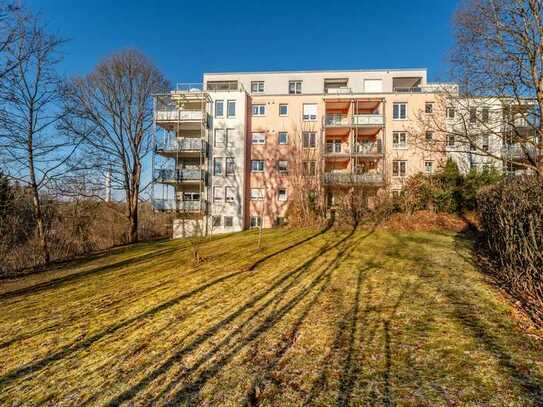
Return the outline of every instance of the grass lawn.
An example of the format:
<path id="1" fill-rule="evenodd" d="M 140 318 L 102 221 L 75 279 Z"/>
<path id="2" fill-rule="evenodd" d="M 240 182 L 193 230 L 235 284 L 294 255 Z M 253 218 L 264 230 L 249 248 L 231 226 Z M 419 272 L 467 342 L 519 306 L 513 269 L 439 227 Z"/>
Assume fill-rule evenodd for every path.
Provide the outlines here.
<path id="1" fill-rule="evenodd" d="M 72 262 L 48 273 L 0 283 L 0 405 L 116 405 L 120 404 L 289 405 L 536 405 L 543 405 L 543 342 L 526 328 L 509 301 L 472 265 L 469 242 L 454 234 L 363 231 L 265 230 L 263 251 L 257 251 L 255 230 L 212 239 L 201 246 L 202 263 L 195 267 L 187 241 L 154 242 L 115 250 L 109 254 Z"/>

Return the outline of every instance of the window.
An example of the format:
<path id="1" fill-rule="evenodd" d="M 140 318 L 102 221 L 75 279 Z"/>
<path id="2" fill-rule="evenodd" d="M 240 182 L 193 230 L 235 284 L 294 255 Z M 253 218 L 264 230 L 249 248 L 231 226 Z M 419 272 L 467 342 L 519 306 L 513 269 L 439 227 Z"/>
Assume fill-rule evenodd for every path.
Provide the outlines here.
<path id="1" fill-rule="evenodd" d="M 303 161 L 302 166 L 303 174 L 309 176 L 315 176 L 316 174 L 316 161 L 312 160 L 308 160 L 310 161 Z"/>
<path id="2" fill-rule="evenodd" d="M 235 165 L 235 161 L 233 157 L 227 157 L 226 160 L 226 176 L 233 176 L 235 173 L 235 169 L 236 169 Z"/>
<path id="3" fill-rule="evenodd" d="M 214 188 L 213 186 L 213 202 L 215 203 L 219 203 L 223 201 L 224 196 L 224 192 L 222 187 L 215 186 Z"/>
<path id="4" fill-rule="evenodd" d="M 266 140 L 266 134 L 262 132 L 253 132 L 252 135 L 252 144 L 255 144 L 260 145 L 265 144 Z"/>
<path id="5" fill-rule="evenodd" d="M 279 160 L 278 163 L 278 170 L 280 174 L 288 174 L 288 161 L 286 160 Z"/>
<path id="6" fill-rule="evenodd" d="M 252 112 L 253 116 L 265 116 L 266 112 L 266 105 L 264 104 L 253 104 L 252 107 Z"/>
<path id="7" fill-rule="evenodd" d="M 288 133 L 286 132 L 279 132 L 278 135 L 278 144 L 283 145 L 289 144 L 288 143 Z"/>
<path id="8" fill-rule="evenodd" d="M 250 219 L 250 227 L 253 228 L 257 228 L 261 226 L 261 217 L 259 216 L 251 216 Z"/>
<path id="9" fill-rule="evenodd" d="M 482 122 L 487 123 L 489 120 L 489 109 L 488 107 L 484 107 L 482 110 Z"/>
<path id="10" fill-rule="evenodd" d="M 220 227 L 221 225 L 221 216 L 212 216 L 212 227 Z"/>
<path id="11" fill-rule="evenodd" d="M 263 172 L 264 170 L 264 160 L 251 160 L 251 172 Z"/>
<path id="12" fill-rule="evenodd" d="M 403 120 L 407 118 L 407 103 L 394 103 L 393 106 L 393 119 L 396 120 Z"/>
<path id="13" fill-rule="evenodd" d="M 233 227 L 233 217 L 231 216 L 224 216 L 224 226 L 227 227 Z"/>
<path id="14" fill-rule="evenodd" d="M 231 147 L 233 147 L 234 143 L 234 140 L 239 140 L 239 130 L 231 128 L 230 128 L 226 130 L 225 145 Z"/>
<path id="15" fill-rule="evenodd" d="M 476 123 L 477 117 L 477 112 L 476 108 L 470 108 L 469 113 L 469 122 L 473 124 L 474 123 Z"/>
<path id="16" fill-rule="evenodd" d="M 230 118 L 234 118 L 236 115 L 236 101 L 232 100 L 228 100 L 227 103 L 227 117 Z"/>
<path id="17" fill-rule="evenodd" d="M 392 162 L 393 166 L 393 176 L 398 177 L 404 177 L 406 174 L 407 161 L 401 160 L 395 160 Z"/>
<path id="18" fill-rule="evenodd" d="M 433 161 L 425 161 L 424 163 L 425 171 L 426 173 L 431 174 L 433 173 Z"/>
<path id="19" fill-rule="evenodd" d="M 378 93 L 382 92 L 382 80 L 380 79 L 365 79 L 364 82 L 364 91 L 367 93 Z"/>
<path id="20" fill-rule="evenodd" d="M 329 153 L 341 153 L 341 140 L 339 139 L 335 139 L 326 142 L 326 152 Z"/>
<path id="21" fill-rule="evenodd" d="M 279 116 L 288 116 L 288 104 L 279 104 Z"/>
<path id="22" fill-rule="evenodd" d="M 215 129 L 214 143 L 214 147 L 223 147 L 226 145 L 225 138 L 225 130 L 223 129 Z"/>
<path id="23" fill-rule="evenodd" d="M 455 139 L 454 135 L 447 135 L 447 146 L 452 147 L 455 145 Z"/>
<path id="24" fill-rule="evenodd" d="M 316 133 L 314 132 L 303 132 L 303 148 L 315 148 L 316 146 Z"/>
<path id="25" fill-rule="evenodd" d="M 220 118 L 224 117 L 224 101 L 222 100 L 216 100 L 215 103 L 215 116 L 216 118 Z"/>
<path id="26" fill-rule="evenodd" d="M 264 91 L 264 81 L 252 81 L 251 84 L 251 92 L 254 93 L 263 93 Z"/>
<path id="27" fill-rule="evenodd" d="M 223 158 L 216 157 L 218 158 L 214 158 L 214 165 L 213 167 L 215 176 L 222 176 L 223 174 Z"/>
<path id="28" fill-rule="evenodd" d="M 288 87 L 289 92 L 287 93 L 292 94 L 301 94 L 302 92 L 302 81 L 289 81 L 289 89 Z"/>
<path id="29" fill-rule="evenodd" d="M 425 136 L 426 143 L 427 142 L 432 142 L 433 140 L 433 132 L 431 131 L 426 131 Z"/>
<path id="30" fill-rule="evenodd" d="M 448 107 L 446 111 L 447 118 L 452 119 L 454 119 L 455 115 L 455 109 L 452 107 Z"/>
<path id="31" fill-rule="evenodd" d="M 199 201 L 200 199 L 200 193 L 198 192 L 183 192 L 182 199 L 184 201 Z"/>
<path id="32" fill-rule="evenodd" d="M 235 188 L 230 186 L 226 186 L 228 187 L 225 187 L 225 200 L 227 203 L 231 203 L 235 202 Z"/>
<path id="33" fill-rule="evenodd" d="M 317 119 L 317 104 L 304 104 L 303 107 L 303 120 L 306 121 L 316 121 Z"/>
<path id="34" fill-rule="evenodd" d="M 476 147 L 475 143 L 471 142 L 470 143 L 470 151 L 476 151 Z"/>
<path id="35" fill-rule="evenodd" d="M 432 114 L 433 112 L 433 103 L 431 102 L 426 102 L 425 105 L 425 113 L 428 114 Z"/>
<path id="36" fill-rule="evenodd" d="M 262 188 L 251 188 L 250 191 L 250 199 L 253 200 L 262 200 L 264 197 L 264 189 Z"/>
<path id="37" fill-rule="evenodd" d="M 401 190 L 392 190 L 392 197 L 395 198 L 400 198 L 401 196 Z"/>
<path id="38" fill-rule="evenodd" d="M 488 134 L 484 134 L 482 137 L 482 150 L 484 151 L 488 151 L 489 149 L 490 136 Z"/>
<path id="39" fill-rule="evenodd" d="M 276 220 L 276 225 L 279 226 L 284 225 L 285 223 L 285 218 L 283 217 L 277 217 Z"/>
<path id="40" fill-rule="evenodd" d="M 393 132 L 393 149 L 403 149 L 407 148 L 407 133 L 405 132 Z"/>
<path id="41" fill-rule="evenodd" d="M 285 188 L 279 188 L 278 191 L 278 200 L 281 201 L 287 201 L 288 197 L 287 193 L 287 189 Z"/>

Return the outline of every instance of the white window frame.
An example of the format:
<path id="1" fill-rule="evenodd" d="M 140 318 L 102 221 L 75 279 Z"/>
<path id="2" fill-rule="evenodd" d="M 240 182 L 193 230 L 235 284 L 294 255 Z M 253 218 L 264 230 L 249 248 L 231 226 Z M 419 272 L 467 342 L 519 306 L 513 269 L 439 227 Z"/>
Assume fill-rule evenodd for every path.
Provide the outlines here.
<path id="1" fill-rule="evenodd" d="M 250 188 L 250 200 L 255 201 L 260 201 L 264 199 L 264 188 Z"/>
<path id="2" fill-rule="evenodd" d="M 252 104 L 252 109 L 251 107 L 252 115 L 252 116 L 259 117 L 261 117 L 266 116 L 266 112 L 267 108 L 266 104 Z M 255 113 L 255 109 L 256 107 L 257 111 Z"/>
<path id="3" fill-rule="evenodd" d="M 223 165 L 224 167 L 224 162 L 223 157 L 214 157 L 213 160 L 213 175 L 216 176 L 223 176 L 224 174 L 224 170 Z M 220 171 L 219 173 L 215 170 L 220 167 Z M 217 166 L 217 162 L 220 162 L 220 166 L 218 167 Z"/>
<path id="4" fill-rule="evenodd" d="M 428 142 L 433 142 L 434 140 L 434 132 L 432 131 L 426 131 L 425 134 L 425 141 Z"/>
<path id="5" fill-rule="evenodd" d="M 253 159 L 255 160 L 251 160 L 251 172 L 254 173 L 260 173 L 264 172 L 265 168 L 265 161 L 262 159 Z M 261 167 L 263 168 L 261 169 L 254 169 L 254 165 L 252 165 L 257 163 L 262 163 Z"/>
<path id="6" fill-rule="evenodd" d="M 430 160 L 425 160 L 424 163 L 425 173 L 428 174 L 433 174 L 434 170 L 433 163 L 434 165 L 434 161 Z M 427 170 L 430 169 L 430 171 Z M 428 165 L 429 163 L 429 167 Z"/>
<path id="7" fill-rule="evenodd" d="M 280 103 L 278 108 L 279 110 L 279 116 L 282 117 L 287 117 L 288 115 L 288 104 L 284 103 Z M 281 113 L 281 108 L 284 107 L 286 108 L 286 112 L 285 113 Z"/>
<path id="8" fill-rule="evenodd" d="M 235 203 L 236 199 L 236 193 L 235 195 L 236 188 L 231 186 L 226 186 L 225 189 L 225 202 L 228 203 Z M 231 197 L 230 195 L 231 193 Z"/>
<path id="9" fill-rule="evenodd" d="M 447 107 L 446 115 L 447 119 L 454 119 L 455 117 L 455 111 L 454 107 Z"/>
<path id="10" fill-rule="evenodd" d="M 234 139 L 235 139 L 234 135 L 239 135 L 239 130 L 238 130 L 234 128 L 227 128 L 226 131 L 225 146 L 228 147 L 233 147 L 234 145 Z"/>
<path id="11" fill-rule="evenodd" d="M 262 219 L 261 216 L 251 216 L 250 219 L 250 228 L 259 228 L 262 223 Z M 254 223 L 253 220 L 256 220 Z"/>
<path id="12" fill-rule="evenodd" d="M 393 105 L 393 120 L 407 120 L 408 114 L 408 106 L 407 102 L 394 102 Z M 403 111 L 403 115 L 401 114 L 402 112 L 401 106 L 405 107 L 404 108 Z M 398 110 L 396 112 L 396 108 L 398 105 Z M 397 112 L 398 114 L 396 118 L 396 114 Z"/>
<path id="13" fill-rule="evenodd" d="M 224 118 L 224 100 L 215 100 L 215 118 Z M 218 106 L 221 105 L 222 114 L 219 115 L 218 110 L 219 112 Z"/>
<path id="14" fill-rule="evenodd" d="M 302 112 L 303 121 L 308 121 L 312 122 L 317 120 L 318 110 L 318 105 L 315 103 L 304 103 Z M 307 108 L 312 107 L 312 109 L 310 109 L 315 111 L 313 112 L 308 112 L 307 113 L 306 108 Z"/>
<path id="15" fill-rule="evenodd" d="M 252 132 L 251 135 L 251 144 L 256 145 L 265 145 L 266 143 L 266 133 L 264 132 Z"/>
<path id="16" fill-rule="evenodd" d="M 225 176 L 229 177 L 234 176 L 236 171 L 235 158 L 233 157 L 225 157 Z M 229 171 L 230 163 L 233 167 L 233 171 Z"/>
<path id="17" fill-rule="evenodd" d="M 217 227 L 221 227 L 222 225 L 222 217 L 219 215 L 212 215 L 211 219 L 213 228 Z M 215 221 L 219 220 L 218 221 L 218 222 Z"/>
<path id="18" fill-rule="evenodd" d="M 277 165 L 277 169 L 279 173 L 284 175 L 287 174 L 288 174 L 289 168 L 288 170 L 289 164 L 288 160 L 278 160 Z M 285 167 L 285 169 L 281 169 L 281 164 L 286 164 Z"/>
<path id="19" fill-rule="evenodd" d="M 225 147 L 227 144 L 227 130 L 222 128 L 216 128 L 214 131 L 214 147 Z M 217 141 L 219 140 L 217 136 L 218 132 L 222 132 L 222 142 L 220 143 Z"/>
<path id="20" fill-rule="evenodd" d="M 251 81 L 251 93 L 264 93 L 264 81 Z"/>
<path id="21" fill-rule="evenodd" d="M 300 80 L 289 80 L 288 85 L 288 94 L 302 94 L 302 81 Z"/>
<path id="22" fill-rule="evenodd" d="M 393 138 L 392 136 L 393 144 L 393 149 L 398 150 L 404 150 L 408 148 L 408 133 L 404 131 L 393 131 Z M 401 142 L 401 138 L 402 134 L 404 139 L 403 143 Z M 395 138 L 397 138 L 397 142 L 396 143 Z"/>
<path id="23" fill-rule="evenodd" d="M 434 112 L 434 103 L 432 102 L 425 102 L 425 113 L 428 114 L 433 114 Z"/>
<path id="24" fill-rule="evenodd" d="M 302 167 L 303 175 L 308 176 L 316 176 L 316 160 L 304 160 L 302 163 Z"/>
<path id="25" fill-rule="evenodd" d="M 288 132 L 284 131 L 280 131 L 279 133 L 278 131 L 278 145 L 287 145 L 289 137 L 288 136 Z M 281 136 L 284 135 L 285 135 L 285 143 L 281 142 Z"/>
<path id="26" fill-rule="evenodd" d="M 402 178 L 406 176 L 407 174 L 407 160 L 393 160 L 392 163 L 392 176 L 398 178 Z M 394 167 L 397 166 L 397 175 L 394 174 Z M 402 169 L 402 163 L 403 165 L 403 172 Z"/>
<path id="27" fill-rule="evenodd" d="M 233 227 L 233 221 L 234 217 L 232 216 L 224 216 L 223 219 L 224 223 L 224 227 Z M 229 222 L 226 221 L 229 220 Z M 228 223 L 230 224 L 227 224 Z"/>
<path id="28" fill-rule="evenodd" d="M 234 100 L 227 100 L 226 107 L 227 105 L 227 118 L 235 118 L 236 116 L 236 101 Z M 231 106 L 233 106 L 233 114 L 231 114 L 230 109 Z"/>
<path id="29" fill-rule="evenodd" d="M 288 201 L 288 191 L 286 187 L 279 187 L 278 190 L 278 198 L 277 196 L 278 201 L 282 201 L 283 202 Z M 284 194 L 281 193 L 281 191 L 284 191 Z"/>
<path id="30" fill-rule="evenodd" d="M 213 203 L 220 203 L 224 202 L 224 188 L 220 186 L 214 186 L 213 189 Z"/>
<path id="31" fill-rule="evenodd" d="M 310 131 L 306 132 L 302 132 L 302 147 L 305 149 L 312 149 L 316 148 L 316 132 L 313 132 Z M 307 145 L 306 144 L 306 135 L 309 135 L 309 137 Z"/>

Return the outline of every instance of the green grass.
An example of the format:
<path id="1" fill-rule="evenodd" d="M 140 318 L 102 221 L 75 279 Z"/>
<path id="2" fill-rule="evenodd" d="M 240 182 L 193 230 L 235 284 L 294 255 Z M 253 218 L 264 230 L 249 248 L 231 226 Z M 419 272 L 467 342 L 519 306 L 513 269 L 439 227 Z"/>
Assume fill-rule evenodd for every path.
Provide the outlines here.
<path id="1" fill-rule="evenodd" d="M 543 342 L 523 328 L 509 302 L 473 267 L 469 241 L 452 234 L 424 233 L 398 233 L 363 230 L 354 231 L 272 230 L 264 232 L 264 250 L 256 250 L 257 232 L 251 231 L 212 239 L 201 246 L 202 264 L 194 265 L 189 244 L 185 241 L 154 242 L 115 250 L 109 254 L 72 262 L 46 273 L 0 284 L 0 405 L 115 405 L 119 404 L 310 405 L 540 405 L 543 401 Z"/>

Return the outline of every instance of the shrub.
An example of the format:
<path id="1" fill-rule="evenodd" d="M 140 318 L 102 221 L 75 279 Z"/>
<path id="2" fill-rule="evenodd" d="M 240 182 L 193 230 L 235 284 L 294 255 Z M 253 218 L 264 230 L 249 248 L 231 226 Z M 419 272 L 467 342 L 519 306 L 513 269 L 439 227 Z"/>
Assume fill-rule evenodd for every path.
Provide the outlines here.
<path id="1" fill-rule="evenodd" d="M 483 188 L 477 196 L 477 203 L 485 245 L 498 277 L 513 293 L 523 299 L 530 309 L 535 311 L 538 318 L 543 319 L 543 178 L 526 176 L 507 179 L 494 186 Z"/>

